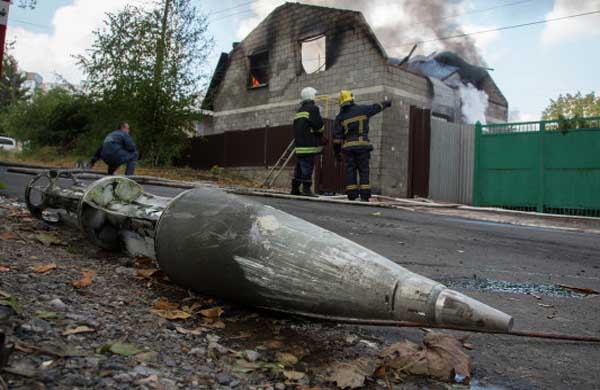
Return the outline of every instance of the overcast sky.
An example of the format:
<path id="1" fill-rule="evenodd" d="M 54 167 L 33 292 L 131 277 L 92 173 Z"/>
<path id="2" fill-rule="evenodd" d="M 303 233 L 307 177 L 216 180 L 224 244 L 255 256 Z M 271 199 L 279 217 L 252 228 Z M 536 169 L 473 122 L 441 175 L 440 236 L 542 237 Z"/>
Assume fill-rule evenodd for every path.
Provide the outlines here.
<path id="1" fill-rule="evenodd" d="M 521 120 L 537 119 L 549 100 L 563 93 L 600 91 L 600 13 L 562 21 L 473 36 L 486 62 L 493 69 L 492 76 L 509 101 L 510 111 L 519 110 Z M 10 13 L 8 39 L 16 42 L 13 53 L 24 70 L 40 73 L 46 81 L 54 81 L 57 72 L 73 83 L 80 82 L 82 75 L 72 56 L 83 53 L 92 41 L 92 31 L 101 26 L 104 12 L 118 10 L 128 3 L 148 4 L 153 0 L 40 0 L 35 10 L 24 10 L 13 6 Z M 592 11 L 600 10 L 600 0 L 533 0 L 529 1 L 505 0 L 454 0 L 453 5 L 457 16 L 452 20 L 468 32 L 473 32 Z M 232 42 L 241 40 L 270 12 L 285 1 L 277 0 L 196 0 L 197 5 L 209 16 L 211 32 L 217 42 L 210 67 L 213 68 L 220 52 L 230 50 Z M 398 23 L 407 23 L 402 7 L 405 1 L 428 1 L 424 0 L 372 0 L 369 8 L 364 10 L 364 15 L 375 30 Z M 432 35 L 424 26 L 413 26 L 404 30 L 407 35 L 398 37 L 398 45 L 416 39 L 428 39 Z M 338 0 L 336 4 L 351 7 L 355 4 L 352 0 Z M 403 54 L 403 48 L 393 48 L 387 50 L 398 57 Z M 421 49 L 426 52 L 437 49 L 435 42 Z M 503 5 L 485 12 L 479 11 Z"/>

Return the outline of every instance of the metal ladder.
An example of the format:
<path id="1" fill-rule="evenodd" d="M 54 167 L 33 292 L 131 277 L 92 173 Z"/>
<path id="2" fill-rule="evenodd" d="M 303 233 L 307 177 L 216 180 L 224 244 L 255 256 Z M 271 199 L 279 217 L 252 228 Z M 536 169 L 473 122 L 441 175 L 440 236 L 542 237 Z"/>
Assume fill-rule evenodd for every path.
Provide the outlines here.
<path id="1" fill-rule="evenodd" d="M 293 138 L 290 143 L 286 149 L 276 162 L 274 166 L 270 169 L 268 174 L 261 186 L 263 188 L 271 188 L 273 184 L 279 176 L 284 168 L 286 167 L 294 154 L 294 149 L 295 141 Z"/>

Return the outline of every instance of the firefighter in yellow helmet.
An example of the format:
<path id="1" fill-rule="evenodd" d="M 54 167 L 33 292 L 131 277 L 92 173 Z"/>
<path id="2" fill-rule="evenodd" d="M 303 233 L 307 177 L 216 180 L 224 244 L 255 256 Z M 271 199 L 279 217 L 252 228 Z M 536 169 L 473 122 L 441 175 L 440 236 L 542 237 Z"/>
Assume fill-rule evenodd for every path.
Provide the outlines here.
<path id="1" fill-rule="evenodd" d="M 369 175 L 369 168 L 370 154 L 373 148 L 369 140 L 369 118 L 391 106 L 391 101 L 385 101 L 370 105 L 359 105 L 354 103 L 354 98 L 350 90 L 342 90 L 339 95 L 338 101 L 340 105 L 340 111 L 335 120 L 334 137 L 334 150 L 338 161 L 342 160 L 342 152 L 346 161 L 346 176 L 345 180 L 347 197 L 351 200 L 360 199 L 368 202 L 371 195 L 371 191 Z M 360 178 L 357 180 L 357 173 Z"/>
<path id="2" fill-rule="evenodd" d="M 311 87 L 306 87 L 301 92 L 301 102 L 300 107 L 296 113 L 293 123 L 295 142 L 295 153 L 297 161 L 292 182 L 292 186 L 291 195 L 315 196 L 311 190 L 315 156 L 321 153 L 323 148 L 322 143 L 322 137 L 324 129 L 324 125 L 319 108 L 315 103 L 315 99 L 317 91 Z M 302 185 L 302 191 L 299 189 Z"/>

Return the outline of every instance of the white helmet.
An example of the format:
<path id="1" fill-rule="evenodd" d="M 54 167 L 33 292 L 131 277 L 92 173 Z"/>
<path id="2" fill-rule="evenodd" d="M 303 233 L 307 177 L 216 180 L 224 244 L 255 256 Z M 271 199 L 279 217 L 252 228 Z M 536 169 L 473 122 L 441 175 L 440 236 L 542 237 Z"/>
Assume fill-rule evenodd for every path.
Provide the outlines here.
<path id="1" fill-rule="evenodd" d="M 317 92 L 317 90 L 311 87 L 306 87 L 302 89 L 301 94 L 301 100 L 303 101 L 314 100 L 316 96 Z"/>

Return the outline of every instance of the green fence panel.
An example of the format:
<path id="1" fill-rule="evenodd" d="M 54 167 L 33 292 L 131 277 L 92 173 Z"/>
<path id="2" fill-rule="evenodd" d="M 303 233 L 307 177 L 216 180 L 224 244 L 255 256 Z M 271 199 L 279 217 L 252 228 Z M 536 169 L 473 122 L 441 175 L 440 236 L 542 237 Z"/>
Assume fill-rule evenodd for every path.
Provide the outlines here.
<path id="1" fill-rule="evenodd" d="M 583 118 L 576 121 L 550 121 L 486 125 L 476 126 L 476 140 L 474 186 L 473 193 L 474 204 L 478 206 L 491 206 L 569 214 L 600 216 L 600 118 Z"/>

